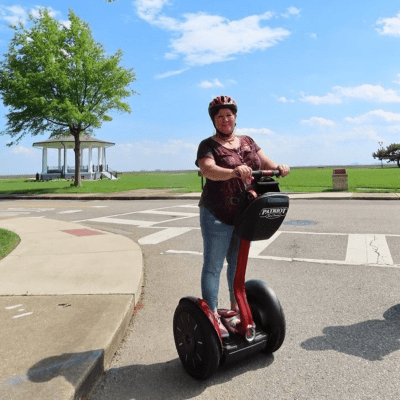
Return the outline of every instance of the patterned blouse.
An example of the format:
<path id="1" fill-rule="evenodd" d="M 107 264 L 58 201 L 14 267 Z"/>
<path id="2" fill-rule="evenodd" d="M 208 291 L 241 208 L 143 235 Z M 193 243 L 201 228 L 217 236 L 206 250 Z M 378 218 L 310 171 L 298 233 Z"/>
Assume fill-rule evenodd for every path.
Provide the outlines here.
<path id="1" fill-rule="evenodd" d="M 243 191 L 244 187 L 243 181 L 239 178 L 234 178 L 224 181 L 215 181 L 206 179 L 199 205 L 204 207 L 208 210 L 219 220 L 225 224 L 230 225 L 234 224 L 239 207 L 239 194 Z M 216 165 L 224 168 L 233 169 L 238 166 L 245 164 L 255 170 L 261 169 L 261 161 L 257 153 L 260 149 L 253 139 L 247 136 L 238 136 L 241 145 L 235 149 L 229 149 L 212 139 L 211 137 L 204 140 L 200 143 L 197 154 L 196 166 L 199 166 L 198 161 L 203 158 L 207 157 L 215 160 Z"/>

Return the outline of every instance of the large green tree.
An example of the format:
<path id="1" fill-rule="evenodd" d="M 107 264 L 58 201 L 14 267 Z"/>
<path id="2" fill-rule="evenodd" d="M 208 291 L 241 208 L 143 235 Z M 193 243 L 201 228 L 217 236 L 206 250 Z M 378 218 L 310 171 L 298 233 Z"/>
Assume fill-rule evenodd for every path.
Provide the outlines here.
<path id="1" fill-rule="evenodd" d="M 399 168 L 400 166 L 400 144 L 392 144 L 388 146 L 387 145 L 386 149 L 382 148 L 373 153 L 372 156 L 380 160 L 387 160 L 387 162 L 396 162 Z"/>
<path id="2" fill-rule="evenodd" d="M 10 135 L 12 139 L 10 145 L 17 143 L 27 134 L 35 135 L 50 133 L 50 137 L 65 135 L 72 135 L 75 140 L 75 186 L 81 186 L 80 163 L 81 154 L 80 137 L 83 133 L 90 134 L 94 128 L 99 128 L 103 122 L 112 120 L 108 113 L 111 109 L 123 112 L 131 112 L 129 105 L 123 99 L 137 92 L 129 87 L 136 80 L 134 70 L 121 67 L 122 52 L 118 50 L 114 55 L 107 56 L 102 45 L 94 40 L 89 25 L 83 21 L 70 9 L 69 14 L 70 27 L 64 26 L 50 16 L 48 10 L 42 10 L 38 17 L 30 16 L 31 26 L 28 30 L 21 24 L 12 27 L 14 35 L 9 45 L 8 52 L 0 63 L 0 92 L 4 104 L 8 109 L 6 130 L 0 133 Z"/>

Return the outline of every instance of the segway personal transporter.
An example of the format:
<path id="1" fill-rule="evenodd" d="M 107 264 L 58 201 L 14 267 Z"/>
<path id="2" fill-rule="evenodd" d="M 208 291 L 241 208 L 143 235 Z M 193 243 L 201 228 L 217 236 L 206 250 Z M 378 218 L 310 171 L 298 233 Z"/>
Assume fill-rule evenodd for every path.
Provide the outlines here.
<path id="1" fill-rule="evenodd" d="M 253 171 L 254 182 L 242 194 L 241 212 L 235 225 L 235 233 L 241 238 L 237 262 L 234 284 L 234 292 L 239 308 L 240 322 L 233 328 L 227 323 L 227 319 L 237 314 L 231 310 L 218 310 L 222 322 L 229 332 L 229 338 L 222 338 L 217 321 L 212 311 L 204 300 L 194 297 L 186 297 L 181 299 L 175 311 L 173 322 L 173 331 L 177 352 L 185 370 L 192 376 L 199 379 L 208 379 L 222 363 L 239 359 L 259 351 L 270 353 L 277 351 L 281 346 L 284 340 L 286 327 L 284 314 L 280 303 L 272 289 L 264 282 L 260 280 L 252 280 L 245 282 L 245 276 L 250 246 L 251 241 L 269 239 L 280 227 L 286 215 L 289 205 L 289 199 L 287 195 L 280 193 L 278 183 L 271 176 L 279 176 L 279 171 Z"/>

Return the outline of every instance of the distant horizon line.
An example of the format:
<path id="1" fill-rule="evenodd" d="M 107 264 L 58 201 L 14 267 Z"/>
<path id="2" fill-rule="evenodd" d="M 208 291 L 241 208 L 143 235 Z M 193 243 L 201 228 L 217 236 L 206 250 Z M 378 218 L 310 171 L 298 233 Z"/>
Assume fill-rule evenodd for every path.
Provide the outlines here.
<path id="1" fill-rule="evenodd" d="M 342 167 L 352 168 L 375 167 L 397 167 L 397 165 L 395 164 L 384 163 L 383 165 L 379 163 L 369 164 L 362 164 L 355 163 L 351 164 L 341 164 L 319 165 L 297 166 L 291 166 L 291 169 L 296 169 L 319 168 L 333 168 Z M 153 170 L 139 170 L 121 171 L 117 171 L 118 174 L 141 173 L 171 173 L 180 172 L 178 173 L 187 172 L 198 172 L 200 169 L 172 169 L 166 170 L 157 169 Z M 4 179 L 8 177 L 24 177 L 28 178 L 37 176 L 35 172 L 30 174 L 4 174 L 0 175 L 0 179 Z"/>

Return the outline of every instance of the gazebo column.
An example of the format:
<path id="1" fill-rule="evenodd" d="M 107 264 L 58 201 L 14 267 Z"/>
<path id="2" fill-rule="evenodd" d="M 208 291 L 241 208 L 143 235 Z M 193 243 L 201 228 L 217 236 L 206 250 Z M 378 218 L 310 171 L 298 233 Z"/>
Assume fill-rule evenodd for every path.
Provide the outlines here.
<path id="1" fill-rule="evenodd" d="M 104 170 L 105 172 L 107 168 L 106 159 L 106 149 L 107 148 L 103 147 L 103 162 Z"/>
<path id="2" fill-rule="evenodd" d="M 58 151 L 58 170 L 61 170 L 61 148 L 59 148 Z"/>
<path id="3" fill-rule="evenodd" d="M 45 174 L 47 174 L 47 147 L 44 146 L 43 148 L 42 155 L 42 175 Z"/>
<path id="4" fill-rule="evenodd" d="M 88 171 L 91 175 L 93 171 L 92 170 L 92 146 L 90 146 L 88 150 L 89 150 L 88 159 Z"/>
<path id="5" fill-rule="evenodd" d="M 102 171 L 101 170 L 101 147 L 98 147 L 98 172 Z"/>
<path id="6" fill-rule="evenodd" d="M 68 147 L 64 146 L 64 177 L 65 179 L 68 171 L 67 170 L 67 148 Z"/>

